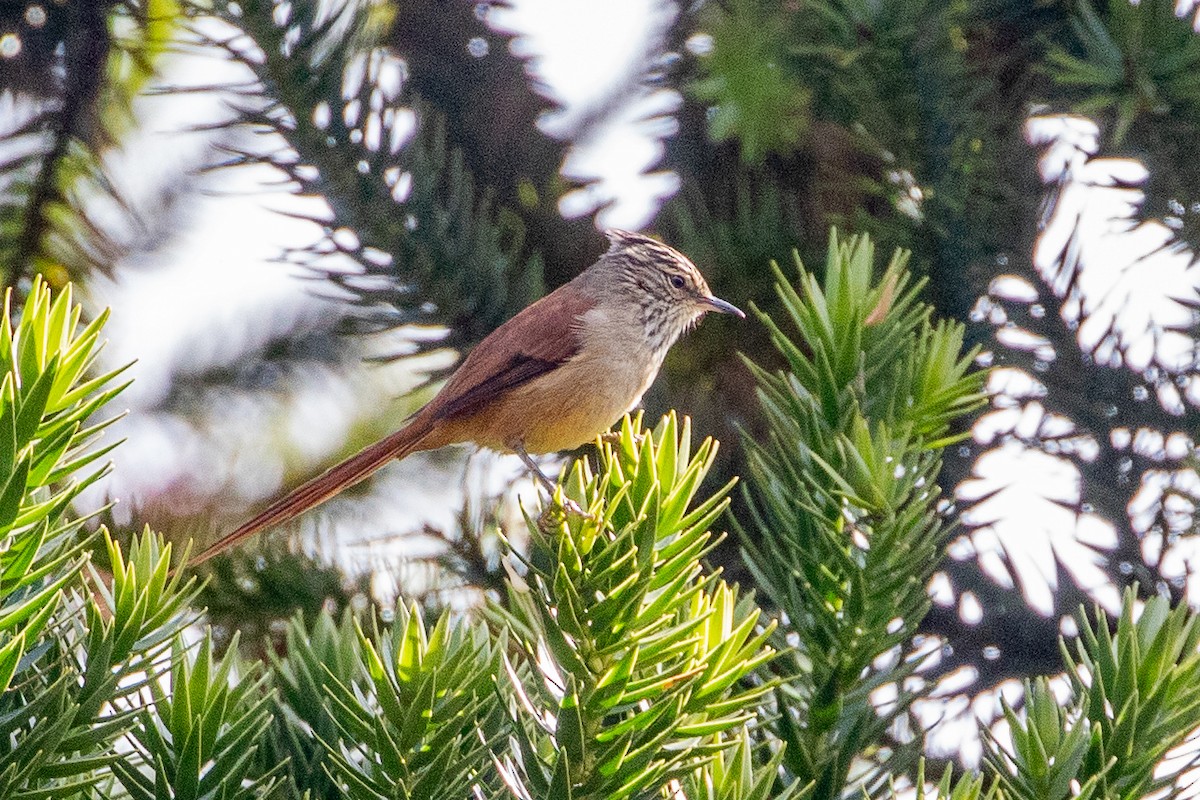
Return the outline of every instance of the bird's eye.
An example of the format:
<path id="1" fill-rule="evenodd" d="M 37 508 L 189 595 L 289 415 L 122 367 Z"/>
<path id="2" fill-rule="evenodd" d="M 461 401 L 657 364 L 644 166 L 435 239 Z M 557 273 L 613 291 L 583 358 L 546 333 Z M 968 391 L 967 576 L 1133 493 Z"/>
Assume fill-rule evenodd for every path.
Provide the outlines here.
<path id="1" fill-rule="evenodd" d="M 670 282 L 673 287 L 680 289 L 684 287 L 685 281 L 683 277 L 678 275 L 674 275 L 670 277 Z"/>

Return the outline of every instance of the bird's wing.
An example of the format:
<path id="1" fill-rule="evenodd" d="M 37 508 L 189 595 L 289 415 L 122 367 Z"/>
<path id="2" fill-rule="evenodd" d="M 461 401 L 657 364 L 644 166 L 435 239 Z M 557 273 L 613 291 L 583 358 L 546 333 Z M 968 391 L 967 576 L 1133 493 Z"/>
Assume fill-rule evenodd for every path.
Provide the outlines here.
<path id="1" fill-rule="evenodd" d="M 577 354 L 582 344 L 580 319 L 596 302 L 576 285 L 567 284 L 526 308 L 482 341 L 468 356 L 438 395 L 420 414 L 431 422 L 472 414 L 504 392 L 509 391 L 553 370 Z"/>

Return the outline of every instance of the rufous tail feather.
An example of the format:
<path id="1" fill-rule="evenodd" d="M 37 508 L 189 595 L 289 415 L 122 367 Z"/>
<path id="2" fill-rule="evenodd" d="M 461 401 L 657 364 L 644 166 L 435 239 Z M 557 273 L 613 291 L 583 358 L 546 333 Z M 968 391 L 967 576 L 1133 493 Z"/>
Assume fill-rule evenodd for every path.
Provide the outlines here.
<path id="1" fill-rule="evenodd" d="M 416 422 L 371 445 L 273 502 L 261 512 L 190 559 L 189 566 L 196 566 L 260 531 L 288 522 L 343 490 L 362 481 L 391 461 L 402 457 L 420 448 L 421 443 L 433 432 L 433 426 Z"/>

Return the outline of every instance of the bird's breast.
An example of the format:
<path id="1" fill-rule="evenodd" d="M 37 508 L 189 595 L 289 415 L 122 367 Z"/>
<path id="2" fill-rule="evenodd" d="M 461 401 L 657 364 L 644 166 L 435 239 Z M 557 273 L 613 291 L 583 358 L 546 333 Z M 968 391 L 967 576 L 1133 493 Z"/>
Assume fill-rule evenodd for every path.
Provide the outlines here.
<path id="1" fill-rule="evenodd" d="M 665 352 L 651 347 L 644 334 L 640 320 L 630 314 L 600 306 L 587 312 L 581 320 L 582 345 L 578 353 L 562 367 L 546 376 L 547 395 L 562 398 L 555 408 L 546 408 L 528 434 L 527 448 L 531 451 L 550 452 L 578 447 L 610 428 L 621 416 L 638 405 L 659 371 Z"/>

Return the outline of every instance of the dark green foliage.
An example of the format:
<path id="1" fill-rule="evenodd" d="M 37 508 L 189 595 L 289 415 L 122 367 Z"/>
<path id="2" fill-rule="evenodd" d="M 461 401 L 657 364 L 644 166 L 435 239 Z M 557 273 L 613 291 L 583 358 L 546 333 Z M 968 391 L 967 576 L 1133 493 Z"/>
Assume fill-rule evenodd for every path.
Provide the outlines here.
<path id="1" fill-rule="evenodd" d="M 1093 620 L 1081 619 L 1082 634 L 1072 648 L 1063 643 L 1071 698 L 1064 705 L 1042 678 L 1027 685 L 1024 716 L 1005 708 L 1013 739 L 1011 746 L 993 740 L 989 762 L 1007 797 L 1054 800 L 1062 798 L 1127 798 L 1187 796 L 1191 779 L 1180 774 L 1196 766 L 1196 755 L 1186 755 L 1164 770 L 1163 758 L 1192 737 L 1200 703 L 1200 618 L 1184 606 L 1172 608 L 1164 597 L 1151 597 L 1135 615 L 1136 594 L 1126 591 L 1120 618 L 1113 624 L 1101 609 Z"/>
<path id="2" fill-rule="evenodd" d="M 785 749 L 779 748 L 763 763 L 756 763 L 753 741 L 746 730 L 733 734 L 734 745 L 718 752 L 707 769 L 695 773 L 682 783 L 685 796 L 697 800 L 799 800 L 808 796 L 809 787 L 802 787 L 796 782 L 781 790 L 777 788 L 777 777 Z"/>
<path id="3" fill-rule="evenodd" d="M 4 106 L 9 117 L 0 128 L 0 281 L 10 287 L 19 279 L 42 273 L 54 284 L 110 268 L 125 244 L 113 234 L 113 212 L 127 223 L 137 217 L 123 202 L 105 172 L 103 153 L 129 129 L 133 98 L 143 90 L 179 21 L 177 0 L 96 0 L 92 2 L 47 3 L 15 2 L 0 10 L 0 32 L 15 32 L 21 51 L 0 63 L 0 97 L 7 90 L 15 102 Z M 98 224 L 91 209 L 102 203 L 108 214 L 106 225 Z M 41 9 L 38 17 L 29 16 L 29 8 Z"/>
<path id="4" fill-rule="evenodd" d="M 707 4 L 699 18 L 701 29 L 712 37 L 711 51 L 696 59 L 700 78 L 689 87 L 695 98 L 713 106 L 707 122 L 711 138 L 735 143 L 747 163 L 759 164 L 777 159 L 800 161 L 775 179 L 783 186 L 794 185 L 799 170 L 815 169 L 813 193 L 825 195 L 816 208 L 822 229 L 828 220 L 885 233 L 890 244 L 910 244 L 926 210 L 923 203 L 963 202 L 959 185 L 967 175 L 966 166 L 978 155 L 965 145 L 972 134 L 972 97 L 955 96 L 953 107 L 930 107 L 930 103 L 958 92 L 978 91 L 963 80 L 963 5 L 931 0 L 904 3 L 819 0 L 793 6 L 755 0 Z M 924 198 L 912 196 L 912 186 L 933 183 L 937 191 Z M 935 141 L 927 135 L 930 116 L 943 123 Z M 920 91 L 933 83 L 946 94 Z M 867 206 L 866 198 L 880 199 L 881 205 Z"/>
<path id="5" fill-rule="evenodd" d="M 947 444 L 950 424 L 982 403 L 980 375 L 970 371 L 971 355 L 962 353 L 962 326 L 929 322 L 930 308 L 919 302 L 902 254 L 898 252 L 878 283 L 873 280 L 874 250 L 865 237 L 842 242 L 833 236 L 822 282 L 801 266 L 798 289 L 780 273 L 778 288 L 792 329 L 786 330 L 761 314 L 789 368 L 782 373 L 755 370 L 772 435 L 766 440 L 747 439 L 751 481 L 747 499 L 758 536 L 744 539 L 746 560 L 764 594 L 787 616 L 780 632 L 796 636 L 795 650 L 772 664 L 771 674 L 781 682 L 772 711 L 774 733 L 787 744 L 783 760 L 793 785 L 812 786 L 813 798 L 842 797 L 855 759 L 868 759 L 873 766 L 854 781 L 873 793 L 887 773 L 919 754 L 920 735 L 887 753 L 871 751 L 922 690 L 909 680 L 925 657 L 912 639 L 929 605 L 926 584 L 937 566 L 944 541 L 943 523 L 936 509 L 940 449 Z M 882 706 L 871 694 L 891 686 L 896 698 Z"/>
<path id="6" fill-rule="evenodd" d="M 359 639 L 353 616 L 347 611 L 337 623 L 327 611 L 319 614 L 309 626 L 298 613 L 287 625 L 282 656 L 272 653 L 270 674 L 274 690 L 271 729 L 265 743 L 264 764 L 287 762 L 289 766 L 283 777 L 289 798 L 302 798 L 307 793 L 312 799 L 335 800 L 344 796 L 327 770 L 326 743 L 337 742 L 338 729 L 329 707 L 329 690 L 336 680 L 352 686 L 364 679 Z"/>
<path id="7" fill-rule="evenodd" d="M 194 582 L 169 576 L 170 548 L 149 535 L 133 543 L 130 560 L 125 562 L 118 547 L 106 538 L 113 570 L 108 587 L 94 571 L 93 597 L 85 598 L 81 591 L 89 587 L 77 572 L 55 582 L 65 600 L 46 617 L 26 619 L 18 639 L 31 644 L 1 702 L 0 729 L 5 737 L 3 792 L 7 798 L 70 797 L 93 786 L 111 784 L 109 770 L 119 771 L 116 743 L 135 723 L 131 705 L 160 678 L 172 640 L 194 615 L 187 606 L 194 597 Z M 45 566 L 56 567 L 51 558 Z"/>
<path id="8" fill-rule="evenodd" d="M 1072 106 L 1079 114 L 1094 115 L 1112 121 L 1111 144 L 1120 148 L 1135 123 L 1146 116 L 1178 115 L 1195 123 L 1200 116 L 1200 44 L 1187 17 L 1177 16 L 1173 0 L 1148 0 L 1135 4 L 1113 0 L 1100 3 L 1107 13 L 1102 16 L 1089 0 L 1082 0 L 1070 25 L 1075 38 L 1073 46 L 1053 45 L 1047 54 L 1050 75 L 1054 82 L 1078 98 Z"/>
<path id="9" fill-rule="evenodd" d="M 390 628 L 316 612 L 323 595 L 346 600 L 344 586 L 306 573 L 306 613 L 277 634 L 266 670 L 179 638 L 195 588 L 169 572 L 170 550 L 148 532 L 123 551 L 106 543 L 112 576 L 84 564 L 94 544 L 67 506 L 100 474 L 103 451 L 92 443 L 113 378 L 90 370 L 102 317 L 83 329 L 68 297 L 53 304 L 37 282 L 0 357 L 0 631 L 0 796 L 199 796 L 382 797 L 514 793 L 518 796 L 746 798 L 885 796 L 927 789 L 937 797 L 1138 797 L 1175 791 L 1157 764 L 1198 723 L 1196 618 L 1160 599 L 1127 597 L 1118 621 L 1098 615 L 1064 651 L 1067 679 L 1029 681 L 1022 707 L 1006 711 L 1013 743 L 991 740 L 984 771 L 926 785 L 910 704 L 926 690 L 917 624 L 956 643 L 968 632 L 952 612 L 929 610 L 925 582 L 940 564 L 1012 632 L 984 680 L 1060 669 L 1056 618 L 1041 620 L 968 564 L 941 562 L 946 530 L 935 483 L 956 481 L 941 459 L 980 397 L 962 341 L 984 342 L 991 329 L 935 322 L 920 298 L 961 322 L 999 269 L 1041 281 L 1028 262 L 1043 197 L 1020 126 L 1032 107 L 1097 115 L 1103 154 L 1134 154 L 1152 167 L 1144 216 L 1163 216 L 1179 233 L 1170 248 L 1195 238 L 1198 38 L 1169 1 L 731 0 L 684 9 L 670 39 L 707 32 L 712 47 L 661 76 L 687 94 L 669 161 L 685 185 L 662 224 L 713 278 L 717 293 L 759 305 L 762 327 L 707 325 L 672 360 L 650 403 L 711 413 L 698 428 L 745 423 L 750 468 L 714 463 L 715 447 L 702 444 L 694 460 L 673 417 L 641 441 L 632 422 L 567 484 L 595 517 L 533 520 L 525 573 L 511 576 L 510 604 L 483 623 L 444 615 L 431 627 L 404 605 Z M 555 213 L 557 158 L 522 161 L 527 150 L 562 152 L 538 138 L 527 101 L 515 135 L 474 136 L 521 74 L 510 58 L 499 91 L 455 109 L 445 76 L 400 77 L 399 68 L 437 70 L 438 50 L 418 53 L 432 24 L 450 45 L 477 9 L 468 2 L 437 18 L 435 4 L 221 1 L 188 5 L 186 14 L 215 13 L 242 35 L 222 42 L 256 79 L 238 89 L 232 163 L 267 164 L 330 208 L 320 245 L 288 255 L 349 290 L 362 307 L 359 329 L 428 322 L 449 324 L 456 345 L 475 341 L 541 291 L 538 253 L 556 253 L 559 280 L 590 259 L 594 241 L 567 237 Z M 90 201 L 116 199 L 101 164 L 182 15 L 174 0 L 49 3 L 42 32 L 25 31 L 23 58 L 0 60 L 0 87 L 44 104 L 0 141 L 0 268 L 7 283 L 42 270 L 50 282 L 112 265 L 128 243 L 98 224 Z M 1145 575 L 1142 594 L 1168 590 L 1125 517 L 1134 481 L 1108 436 L 1114 427 L 1193 430 L 1197 416 L 1131 400 L 1156 384 L 1146 376 L 1096 368 L 1061 315 L 1063 298 L 1047 290 L 1025 317 L 1005 312 L 1053 346 L 1043 406 L 1074 419 L 1101 451 L 1081 468 L 1097 505 L 1120 529 L 1110 573 Z M 747 472 L 745 547 L 767 614 L 705 567 L 723 491 L 689 509 L 705 471 Z M 814 255 L 831 220 L 913 249 L 925 286 L 908 279 L 902 257 L 877 278 L 866 239 L 832 247 L 823 272 L 802 273 L 798 290 L 765 265 L 793 251 Z M 267 561 L 261 569 L 224 571 L 214 612 L 235 619 L 239 606 L 284 595 L 301 560 Z M 751 349 L 763 410 L 728 357 L 735 349 Z M 1037 367 L 1038 354 L 998 350 L 997 360 Z M 1068 607 L 1081 590 L 1064 581 L 1057 597 Z M 335 274 L 339 257 L 364 274 Z M 1076 269 L 1066 245 L 1059 266 Z M 23 17 L 5 7 L 0 24 Z"/>
<path id="10" fill-rule="evenodd" d="M 600 447 L 597 467 L 580 460 L 545 514 L 530 520 L 523 574 L 511 573 L 507 607 L 491 607 L 486 621 L 444 614 L 429 628 L 417 606 L 400 605 L 391 624 L 372 623 L 370 635 L 348 614 L 336 625 L 328 611 L 290 623 L 269 666 L 246 663 L 235 645 L 217 659 L 207 630 L 189 646 L 195 584 L 170 571 L 171 549 L 147 531 L 124 552 L 105 535 L 108 569 L 83 580 L 85 538 L 62 514 L 77 485 L 60 480 L 95 463 L 78 416 L 99 412 L 113 374 L 88 380 L 101 323 L 81 327 L 68 291 L 55 300 L 38 281 L 16 321 L 3 324 L 0 430 L 10 430 L 4 481 L 9 525 L 1 551 L 0 668 L 1 781 L 5 797 L 258 798 L 649 798 L 682 791 L 689 799 L 746 800 L 898 796 L 903 775 L 925 786 L 918 728 L 898 726 L 924 688 L 914 634 L 928 603 L 924 586 L 940 557 L 943 535 L 933 480 L 954 419 L 979 404 L 979 374 L 971 374 L 958 326 L 931 323 L 899 253 L 876 281 L 870 240 L 833 238 L 823 281 L 800 269 L 799 291 L 779 276 L 788 327 L 760 315 L 789 369 L 756 372 L 773 435 L 751 442 L 751 519 L 769 535 L 746 547 L 751 567 L 779 614 L 774 620 L 703 565 L 731 484 L 701 500 L 700 489 L 716 455 L 712 439 L 691 450 L 690 423 L 669 415 L 651 432 L 629 417 Z M 1136 613 L 1132 590 L 1115 625 L 1101 612 L 1063 654 L 1068 672 L 1060 699 L 1043 679 L 1027 685 L 1024 713 L 1005 707 L 1013 744 L 990 738 L 984 774 L 944 775 L 933 794 L 945 799 L 1178 796 L 1177 774 L 1160 766 L 1200 721 L 1200 618 L 1153 597 Z M 562 511 L 564 494 L 587 508 L 587 516 Z"/>
<path id="11" fill-rule="evenodd" d="M 529 572 L 510 589 L 508 611 L 494 611 L 521 650 L 524 671 L 509 671 L 518 717 L 514 778 L 531 797 L 578 798 L 626 798 L 651 796 L 668 781 L 687 776 L 739 741 L 722 737 L 753 719 L 748 710 L 771 686 L 745 680 L 774 654 L 766 644 L 774 624 L 758 625 L 760 613 L 750 600 L 701 567 L 700 560 L 715 544 L 709 529 L 724 508 L 727 487 L 692 506 L 717 445 L 708 439 L 692 454 L 689 423 L 668 415 L 654 432 L 640 432 L 639 420 L 624 419 L 618 444 L 601 444 L 598 472 L 578 461 L 564 491 L 591 515 L 554 518 L 555 506 L 530 526 Z"/>
<path id="12" fill-rule="evenodd" d="M 145 618 L 128 619 L 120 629 L 101 624 L 108 607 L 84 599 L 84 568 L 89 540 L 80 534 L 81 521 L 67 511 L 72 500 L 106 471 L 95 463 L 109 448 L 96 448 L 95 439 L 108 422 L 95 422 L 100 407 L 122 388 L 112 386 L 117 372 L 91 378 L 103 319 L 80 329 L 80 307 L 73 305 L 69 288 L 54 299 L 42 280 L 36 279 L 23 308 L 12 308 L 12 291 L 7 292 L 0 330 L 0 567 L 0 753 L 0 795 L 16 798 L 95 783 L 125 722 L 102 707 L 113 698 L 118 681 L 149 667 L 146 652 L 133 653 L 135 642 L 151 630 Z M 167 608 L 169 618 L 179 609 Z M 155 619 L 158 626 L 171 620 Z"/>
<path id="13" fill-rule="evenodd" d="M 1144 475 L 1161 468 L 1163 453 L 1145 455 L 1112 446 L 1114 430 L 1194 431 L 1196 414 L 1190 400 L 1180 412 L 1134 400 L 1170 383 L 1190 380 L 1191 365 L 1167 377 L 1096 365 L 1121 358 L 1080 350 L 1077 325 L 1061 314 L 1072 306 L 1080 240 L 1065 237 L 1061 265 L 1040 264 L 1041 271 L 1070 273 L 1070 289 L 1049 286 L 1029 258 L 1041 229 L 1060 197 L 1041 183 L 1023 125 L 1031 114 L 1087 113 L 1101 125 L 1098 142 L 1071 155 L 1085 185 L 1092 157 L 1132 156 L 1149 168 L 1143 208 L 1133 210 L 1129 224 L 1160 219 L 1174 232 L 1162 250 L 1180 253 L 1196 244 L 1200 171 L 1193 153 L 1200 107 L 1194 10 L 1178 14 L 1174 2 L 999 0 L 888 2 L 833 0 L 779 3 L 736 0 L 704 4 L 687 23 L 712 44 L 688 53 L 679 84 L 687 89 L 680 141 L 669 162 L 685 180 L 679 199 L 672 200 L 662 227 L 698 256 L 719 263 L 741 292 L 777 319 L 785 310 L 763 291 L 771 277 L 761 267 L 763 253 L 780 260 L 794 247 L 815 264 L 814 245 L 828 224 L 872 234 L 882 246 L 912 249 L 915 270 L 931 279 L 923 292 L 941 315 L 967 323 L 965 341 L 983 346 L 995 364 L 1025 369 L 1047 388 L 1029 407 L 1071 420 L 1079 427 L 1064 438 L 1043 431 L 1022 445 L 1070 460 L 1083 476 L 1082 498 L 1070 508 L 1082 515 L 1092 508 L 1116 527 L 1118 544 L 1102 556 L 1105 575 L 1117 585 L 1159 586 L 1183 595 L 1145 552 L 1127 512 Z M 1020 593 L 998 586 L 972 559 L 944 565 L 955 591 L 973 591 L 985 608 L 985 621 L 973 632 L 951 610 L 934 609 L 925 630 L 959 642 L 950 660 L 971 662 L 986 683 L 1056 668 L 1058 619 L 1089 595 L 1061 568 L 1052 620 L 1028 612 Z M 704 429 L 717 432 L 730 407 L 757 438 L 768 429 L 735 386 L 718 383 L 713 408 L 677 389 Z M 977 302 L 1002 272 L 1026 278 L 1041 295 L 1029 303 Z M 950 453 L 939 480 L 953 487 L 967 476 L 977 452 Z M 986 320 L 998 305 L 1000 324 L 1029 331 L 1037 344 L 1016 348 Z M 681 371 L 691 385 L 699 367 L 721 377 L 732 372 L 728 362 L 691 360 Z M 1085 459 L 1071 452 L 1069 439 L 1096 441 L 1100 454 Z M 986 660 L 970 642 L 996 643 L 1004 658 Z M 756 342 L 742 343 L 760 363 L 771 362 Z M 1140 336 L 1111 334 L 1119 352 Z M 1183 311 L 1178 318 L 1191 336 L 1194 325 Z M 1161 513 L 1151 525 L 1173 530 Z"/>
<path id="14" fill-rule="evenodd" d="M 195 800 L 211 797 L 239 800 L 266 796 L 285 765 L 280 763 L 264 774 L 251 776 L 249 772 L 259 743 L 270 721 L 270 698 L 261 690 L 266 680 L 259 666 L 239 663 L 237 648 L 232 646 L 218 662 L 213 659 L 211 636 L 205 633 L 194 653 L 185 648 L 181 638 L 176 639 L 167 688 L 153 680 L 148 687 L 154 703 L 139 712 L 130 735 L 137 753 L 149 768 L 141 771 L 118 759 L 113 767 L 125 790 L 136 800 Z"/>
<path id="15" fill-rule="evenodd" d="M 236 556 L 224 554 L 212 560 L 203 570 L 204 584 L 198 597 L 214 630 L 214 639 L 219 651 L 223 651 L 236 631 L 241 634 L 243 650 L 254 650 L 261 659 L 277 645 L 291 649 L 283 639 L 294 634 L 290 622 L 298 613 L 306 622 L 314 623 L 324 609 L 343 610 L 369 595 L 369 576 L 360 576 L 357 581 L 350 580 L 338 567 L 300 552 L 294 552 L 281 537 L 268 537 L 252 550 L 246 550 Z M 246 614 L 247 609 L 254 609 L 254 614 Z"/>
<path id="16" fill-rule="evenodd" d="M 963 772 L 955 781 L 952 769 L 947 769 L 935 787 L 926 780 L 925 762 L 921 762 L 918 766 L 914 782 L 916 786 L 921 786 L 935 790 L 930 794 L 924 795 L 932 800 L 991 800 L 1002 796 L 999 790 L 1000 784 L 995 780 L 985 780 L 983 775 L 971 772 Z M 899 794 L 892 786 L 892 796 Z"/>
<path id="17" fill-rule="evenodd" d="M 778 14 L 778 6 L 752 0 L 734 0 L 724 6 L 713 4 L 708 7 L 710 34 L 713 40 L 707 77 L 692 86 L 691 91 L 698 99 L 714 104 L 715 111 L 710 122 L 710 135 L 717 141 L 732 139 L 739 143 L 743 158 L 750 163 L 760 162 L 768 153 L 788 151 L 799 144 L 807 134 L 811 118 L 812 92 L 795 78 L 782 62 L 787 52 L 787 18 Z"/>
<path id="18" fill-rule="evenodd" d="M 280 170 L 301 194 L 322 196 L 329 204 L 331 217 L 312 218 L 326 230 L 323 242 L 293 256 L 357 297 L 368 329 L 418 322 L 447 324 L 456 342 L 473 343 L 542 293 L 538 260 L 514 265 L 503 242 L 491 201 L 477 191 L 460 153 L 448 148 L 442 122 L 403 82 L 404 63 L 377 42 L 387 11 L 351 2 L 328 14 L 317 0 L 303 0 L 280 7 L 268 0 L 220 1 L 213 5 L 218 15 L 247 34 L 263 53 L 244 51 L 236 43 L 222 44 L 253 71 L 260 84 L 241 109 L 241 121 L 253 131 L 276 133 L 286 145 L 273 150 L 241 150 L 231 163 L 267 163 Z M 332 252 L 352 259 L 358 271 L 352 273 L 326 258 Z"/>
<path id="19" fill-rule="evenodd" d="M 504 716 L 495 681 L 502 675 L 501 658 L 507 644 L 503 636 L 493 640 L 483 626 L 460 621 L 454 624 L 447 613 L 428 632 L 418 607 L 400 606 L 389 629 L 368 638 L 359 631 L 359 660 L 348 675 L 330 675 L 324 686 L 329 698 L 329 715 L 338 729 L 339 745 L 329 745 L 328 770 L 346 797 L 373 800 L 404 798 L 435 800 L 466 797 L 474 791 L 490 796 L 499 785 L 492 768 L 492 749 L 500 744 Z"/>
<path id="20" fill-rule="evenodd" d="M 1171 220 L 1182 239 L 1194 247 L 1200 240 L 1200 225 L 1194 204 L 1200 197 L 1200 170 L 1187 144 L 1200 124 L 1200 42 L 1193 29 L 1196 11 L 1179 16 L 1172 0 L 1149 0 L 1135 4 L 1115 0 L 1080 1 L 1070 22 L 1070 35 L 1053 44 L 1047 51 L 1045 71 L 1072 110 L 1096 119 L 1106 127 L 1105 144 L 1112 152 L 1140 158 L 1152 169 L 1147 185 L 1146 214 Z"/>
<path id="21" fill-rule="evenodd" d="M 1177 15 L 1172 1 L 808 0 L 794 3 L 732 0 L 686 6 L 667 34 L 667 51 L 635 76 L 683 91 L 679 133 L 663 140 L 684 188 L 656 224 L 714 274 L 717 293 L 752 300 L 776 316 L 766 261 L 799 250 L 811 263 L 830 221 L 914 250 L 914 269 L 931 278 L 925 294 L 944 315 L 963 321 L 998 270 L 1036 278 L 1025 257 L 1037 232 L 1041 190 L 1021 128 L 1030 109 L 1092 112 L 1102 124 L 1101 154 L 1135 155 L 1152 167 L 1144 216 L 1160 216 L 1178 230 L 1178 243 L 1196 240 L 1197 162 L 1192 153 L 1197 105 L 1195 14 Z M 129 217 L 101 164 L 134 121 L 128 110 L 180 36 L 183 18 L 214 13 L 243 35 L 222 41 L 256 78 L 233 89 L 240 107 L 233 124 L 214 123 L 216 146 L 235 150 L 231 163 L 272 163 L 299 193 L 320 197 L 329 207 L 322 244 L 295 257 L 324 276 L 353 261 L 366 275 L 331 275 L 363 304 L 351 325 L 372 330 L 409 321 L 447 323 L 455 343 L 470 344 L 542 290 L 537 254 L 552 254 L 554 284 L 571 275 L 594 254 L 598 238 L 585 219 L 564 224 L 553 206 L 567 184 L 555 172 L 565 148 L 533 129 L 542 101 L 480 6 L 470 2 L 358 2 L 325 6 L 318 2 L 179 3 L 175 0 L 102 0 L 45 5 L 48 21 L 38 28 L 23 20 L 23 3 L 0 11 L 0 28 L 19 27 L 25 49 L 0 63 L 0 87 L 43 102 L 34 118 L 0 134 L 0 267 L 9 278 L 41 268 L 52 283 L 109 265 L 133 247 L 95 208 Z M 1090 375 L 1089 354 L 1067 357 L 1074 333 L 1057 315 L 1059 297 L 1046 297 L 1029 328 L 1054 344 L 1058 359 L 1045 406 L 1075 419 L 1102 447 L 1100 458 L 1077 465 L 1085 476 L 1085 501 L 1115 521 L 1120 537 L 1108 573 L 1124 582 L 1123 561 L 1147 588 L 1164 578 L 1145 560 L 1125 511 L 1138 475 L 1154 465 L 1136 456 L 1133 476 L 1119 470 L 1128 457 L 1108 447 L 1111 426 L 1095 410 L 1117 405 L 1122 427 L 1167 429 L 1172 415 L 1142 413 L 1129 397 L 1144 387 L 1139 376 Z M 729 327 L 711 323 L 674 355 L 647 401 L 650 409 L 687 408 L 701 428 L 728 441 L 736 422 L 762 436 L 767 425 L 730 356 Z M 997 635 L 1013 660 L 977 663 L 990 681 L 1003 663 L 1017 673 L 1054 664 L 1054 623 L 1023 614 L 1019 596 L 996 587 L 969 562 L 947 567 L 956 588 L 972 588 L 998 616 Z M 764 341 L 742 328 L 735 343 L 765 363 Z M 951 485 L 969 469 L 968 457 L 948 459 L 942 483 Z M 716 469 L 724 476 L 741 471 L 738 453 L 727 447 Z M 1058 609 L 1073 607 L 1084 591 L 1064 580 Z M 936 614 L 927 630 L 955 635 L 958 621 Z M 985 323 L 968 327 L 967 342 L 984 343 L 993 332 Z M 466 49 L 475 35 L 485 38 L 492 56 L 479 58 Z M 1027 366 L 1026 353 L 997 350 L 997 360 Z M 297 366 L 294 349 L 264 371 Z M 1041 630 L 1038 645 L 1004 632 Z M 684 48 L 694 34 L 707 34 L 710 47 Z M 410 76 L 388 73 L 404 60 Z M 312 336 L 329 346 L 328 328 Z"/>
<path id="22" fill-rule="evenodd" d="M 94 375 L 104 315 L 84 327 L 69 287 L 54 298 L 41 280 L 35 278 L 23 308 L 13 310 L 9 291 L 0 330 L 0 519 L 0 718 L 0 795 L 13 798 L 68 797 L 110 784 L 116 741 L 135 723 L 131 706 L 170 663 L 164 659 L 177 632 L 195 615 L 187 609 L 195 594 L 194 581 L 169 574 L 171 549 L 149 534 L 133 540 L 128 561 L 106 533 L 108 572 L 84 568 L 95 537 L 81 533 L 82 520 L 70 513 L 70 502 L 107 470 L 98 462 L 111 447 L 96 447 L 97 436 L 111 421 L 102 419 L 102 408 L 122 387 L 112 385 L 120 371 Z"/>

